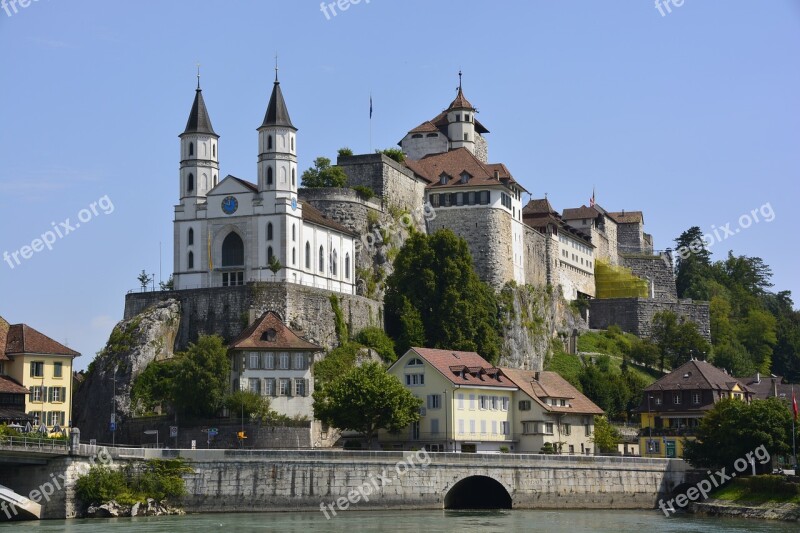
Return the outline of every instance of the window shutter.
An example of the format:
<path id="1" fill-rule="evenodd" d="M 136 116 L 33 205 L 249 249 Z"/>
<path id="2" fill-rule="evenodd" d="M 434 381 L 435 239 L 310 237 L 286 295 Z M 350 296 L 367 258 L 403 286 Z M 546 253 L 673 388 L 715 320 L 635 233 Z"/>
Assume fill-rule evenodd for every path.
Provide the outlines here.
<path id="1" fill-rule="evenodd" d="M 61 387 L 61 401 L 63 402 L 67 402 L 66 393 L 66 387 Z M 62 424 L 63 426 L 63 422 L 62 420 Z"/>
<path id="2" fill-rule="evenodd" d="M 50 391 L 49 387 L 43 386 L 42 387 L 42 400 L 43 402 L 47 402 L 51 401 L 48 395 Z"/>
<path id="3" fill-rule="evenodd" d="M 309 386 L 310 384 L 308 379 L 306 379 L 304 380 L 305 384 L 304 389 L 305 392 L 304 396 L 308 396 L 310 395 Z"/>

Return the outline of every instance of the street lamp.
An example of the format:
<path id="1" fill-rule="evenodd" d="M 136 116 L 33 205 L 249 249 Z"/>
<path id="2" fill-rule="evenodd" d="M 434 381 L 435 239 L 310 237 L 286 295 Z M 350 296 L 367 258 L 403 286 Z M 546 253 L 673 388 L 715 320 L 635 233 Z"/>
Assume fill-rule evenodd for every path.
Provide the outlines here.
<path id="1" fill-rule="evenodd" d="M 158 430 L 146 430 L 145 429 L 144 434 L 149 435 L 155 435 L 156 437 L 156 449 L 160 448 L 159 447 L 159 441 L 158 434 L 159 434 Z"/>

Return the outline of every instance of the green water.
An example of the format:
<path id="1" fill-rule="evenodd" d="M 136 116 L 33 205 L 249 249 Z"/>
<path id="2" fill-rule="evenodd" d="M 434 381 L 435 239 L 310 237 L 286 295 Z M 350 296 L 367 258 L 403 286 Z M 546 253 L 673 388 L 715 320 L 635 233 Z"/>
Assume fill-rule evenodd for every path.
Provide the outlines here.
<path id="1" fill-rule="evenodd" d="M 178 517 L 166 517 L 30 522 L 0 525 L 0 532 L 11 531 L 38 533 L 45 532 L 103 533 L 107 532 L 168 533 L 214 531 L 237 533 L 253 531 L 272 531 L 309 533 L 313 531 L 334 531 L 355 533 L 367 531 L 406 532 L 449 532 L 540 531 L 549 533 L 612 532 L 695 532 L 702 533 L 729 532 L 798 532 L 798 523 L 700 517 L 688 515 L 667 518 L 658 511 L 405 511 L 340 512 L 338 516 L 327 520 L 322 513 L 299 512 L 295 513 L 229 514 L 193 515 Z"/>

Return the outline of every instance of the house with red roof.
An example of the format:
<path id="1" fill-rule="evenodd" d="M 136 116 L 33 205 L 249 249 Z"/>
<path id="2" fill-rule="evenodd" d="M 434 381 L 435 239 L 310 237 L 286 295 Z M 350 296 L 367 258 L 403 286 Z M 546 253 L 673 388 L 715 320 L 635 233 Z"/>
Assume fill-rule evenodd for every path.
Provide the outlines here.
<path id="1" fill-rule="evenodd" d="M 424 448 L 430 451 L 465 452 L 469 453 L 482 452 L 497 453 L 501 451 L 515 451 L 513 398 L 518 388 L 502 371 L 474 352 L 412 347 L 387 370 L 424 402 L 419 421 L 412 424 L 404 431 L 395 435 L 383 431 L 379 438 L 384 449 L 399 450 Z"/>
<path id="2" fill-rule="evenodd" d="M 31 422 L 36 426 L 43 425 L 50 431 L 66 431 L 71 424 L 73 359 L 80 354 L 25 324 L 10 324 L 0 316 L 0 423 Z"/>

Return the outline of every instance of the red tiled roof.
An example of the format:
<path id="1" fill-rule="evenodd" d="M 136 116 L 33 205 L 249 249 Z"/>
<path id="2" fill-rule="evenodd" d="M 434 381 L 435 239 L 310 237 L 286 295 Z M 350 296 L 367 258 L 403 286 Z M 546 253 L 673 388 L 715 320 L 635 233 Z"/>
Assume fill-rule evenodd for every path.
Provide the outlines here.
<path id="1" fill-rule="evenodd" d="M 523 215 L 550 214 L 556 213 L 554 209 L 547 198 L 542 199 L 531 199 L 523 208 Z"/>
<path id="2" fill-rule="evenodd" d="M 594 207 L 588 207 L 584 205 L 579 208 L 572 208 L 564 209 L 562 215 L 565 220 L 586 219 L 593 219 L 597 217 L 601 213 Z"/>
<path id="3" fill-rule="evenodd" d="M 536 377 L 537 372 L 526 370 L 502 368 L 503 372 L 524 392 L 542 406 L 545 410 L 558 413 L 597 414 L 602 415 L 604 411 L 557 373 L 548 371 L 538 372 L 538 381 Z M 569 399 L 570 406 L 553 406 L 545 403 L 543 398 Z"/>
<path id="4" fill-rule="evenodd" d="M 619 224 L 632 223 L 637 223 L 644 224 L 643 216 L 643 212 L 639 211 L 623 211 L 621 212 L 608 212 L 608 214 L 613 220 Z"/>
<path id="5" fill-rule="evenodd" d="M 5 351 L 6 355 L 25 354 L 29 354 L 64 355 L 74 357 L 80 356 L 81 354 L 63 345 L 25 324 L 10 325 L 6 338 Z"/>
<path id="6" fill-rule="evenodd" d="M 465 386 L 484 386 L 508 389 L 513 389 L 517 387 L 503 374 L 502 370 L 494 367 L 478 354 L 474 352 L 468 352 L 438 349 L 411 347 L 413 351 L 435 368 L 447 379 L 455 384 Z M 461 369 L 466 369 L 462 378 Z"/>
<path id="7" fill-rule="evenodd" d="M 7 338 L 8 332 L 10 328 L 10 324 L 4 319 L 0 315 L 0 361 L 5 360 L 9 360 L 5 353 L 6 352 Z"/>
<path id="8" fill-rule="evenodd" d="M 751 394 L 755 392 L 741 381 L 729 375 L 706 361 L 691 360 L 671 372 L 643 390 L 648 391 L 697 390 L 717 390 L 730 391 L 737 385 L 746 393 Z"/>
<path id="9" fill-rule="evenodd" d="M 464 97 L 463 91 L 460 86 L 458 90 L 457 96 L 451 103 L 448 108 L 448 110 L 460 109 L 475 110 L 471 103 Z"/>
<path id="10" fill-rule="evenodd" d="M 303 218 L 304 222 L 308 222 L 332 229 L 347 235 L 356 235 L 354 232 L 345 226 L 334 220 L 329 218 L 320 211 L 307 202 L 301 202 L 303 213 Z"/>
<path id="11" fill-rule="evenodd" d="M 422 123 L 422 124 L 411 130 L 407 133 L 413 134 L 414 133 L 422 133 L 439 132 L 439 128 L 437 128 L 431 121 L 427 121 Z"/>
<path id="12" fill-rule="evenodd" d="M 18 383 L 14 380 L 6 376 L 0 376 L 0 393 L 15 394 L 28 394 L 30 391 Z"/>
<path id="13" fill-rule="evenodd" d="M 437 154 L 430 154 L 419 160 L 406 159 L 405 165 L 418 175 L 430 182 L 427 189 L 438 189 L 454 187 L 470 187 L 507 186 L 508 182 L 513 183 L 524 191 L 524 187 L 517 183 L 503 164 L 485 164 L 480 161 L 466 148 L 460 148 L 446 152 Z M 440 184 L 440 175 L 447 174 L 450 178 L 447 184 Z M 461 176 L 465 171 L 471 176 L 466 184 L 461 182 Z M 500 179 L 495 177 L 495 171 L 498 171 Z"/>
<path id="14" fill-rule="evenodd" d="M 246 350 L 251 349 L 268 350 L 300 350 L 317 352 L 322 351 L 321 347 L 305 340 L 285 325 L 276 313 L 268 311 L 247 328 L 229 345 L 229 349 Z"/>

